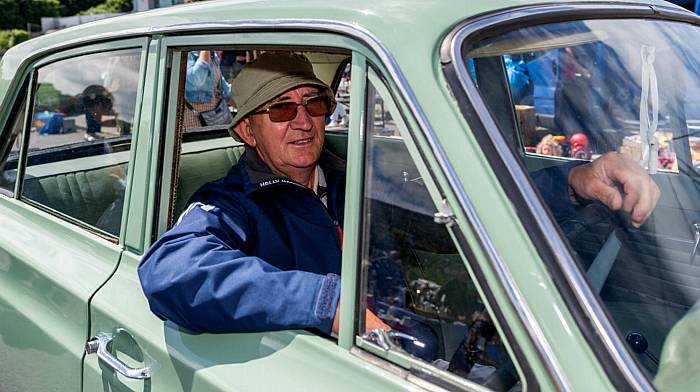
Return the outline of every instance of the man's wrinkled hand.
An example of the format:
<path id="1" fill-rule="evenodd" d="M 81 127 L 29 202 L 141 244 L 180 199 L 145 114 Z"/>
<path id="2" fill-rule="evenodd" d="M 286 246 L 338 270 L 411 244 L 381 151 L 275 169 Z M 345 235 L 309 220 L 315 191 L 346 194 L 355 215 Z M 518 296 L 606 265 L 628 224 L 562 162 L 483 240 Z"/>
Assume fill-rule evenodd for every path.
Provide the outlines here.
<path id="1" fill-rule="evenodd" d="M 653 211 L 660 196 L 660 190 L 654 181 L 640 166 L 637 161 L 624 154 L 612 152 L 603 155 L 590 163 L 578 166 L 572 169 L 569 174 L 568 182 L 571 195 L 590 200 L 598 200 L 614 211 L 621 209 L 631 214 L 632 225 L 637 228 L 643 224 Z"/>

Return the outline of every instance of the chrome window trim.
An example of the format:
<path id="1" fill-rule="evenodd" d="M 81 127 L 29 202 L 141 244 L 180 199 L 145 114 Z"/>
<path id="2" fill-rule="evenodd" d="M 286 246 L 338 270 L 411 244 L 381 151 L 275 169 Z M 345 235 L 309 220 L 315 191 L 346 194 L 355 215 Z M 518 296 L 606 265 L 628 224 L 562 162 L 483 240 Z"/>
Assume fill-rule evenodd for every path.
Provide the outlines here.
<path id="1" fill-rule="evenodd" d="M 500 27 L 512 30 L 514 25 L 523 23 L 538 24 L 563 20 L 602 18 L 610 19 L 619 18 L 649 18 L 675 20 L 700 24 L 700 17 L 674 8 L 638 4 L 605 2 L 607 3 L 583 3 L 542 5 L 519 7 L 500 12 L 479 16 L 458 26 L 446 37 L 441 52 L 441 61 L 454 67 L 469 104 L 478 114 L 487 135 L 491 140 L 501 160 L 515 182 L 527 206 L 534 215 L 547 218 L 535 221 L 544 235 L 559 267 L 578 300 L 578 304 L 598 330 L 598 335 L 609 354 L 630 386 L 636 390 L 655 390 L 650 381 L 631 355 L 600 304 L 577 267 L 568 245 L 564 242 L 558 229 L 530 181 L 529 177 L 497 126 L 461 58 L 463 45 L 467 40 L 474 41 L 486 31 L 491 32 Z M 585 324 L 578 328 L 587 328 Z"/>
<path id="2" fill-rule="evenodd" d="M 509 299 L 511 308 L 515 311 L 557 389 L 567 391 L 571 388 L 530 308 L 522 300 L 523 298 L 507 266 L 496 250 L 467 195 L 445 153 L 418 102 L 396 62 L 388 50 L 372 33 L 361 27 L 350 23 L 311 19 L 272 19 L 270 20 L 235 20 L 224 22 L 189 23 L 149 28 L 137 28 L 114 33 L 99 34 L 87 39 L 78 39 L 51 46 L 30 56 L 21 63 L 20 69 L 26 64 L 47 53 L 72 47 L 135 36 L 162 34 L 201 32 L 205 30 L 212 32 L 228 32 L 244 30 L 275 32 L 286 29 L 338 33 L 346 35 L 358 40 L 372 49 L 385 66 L 396 85 L 401 98 L 413 114 L 432 152 L 457 199 L 464 214 L 469 219 L 468 223 L 500 280 L 502 287 Z"/>

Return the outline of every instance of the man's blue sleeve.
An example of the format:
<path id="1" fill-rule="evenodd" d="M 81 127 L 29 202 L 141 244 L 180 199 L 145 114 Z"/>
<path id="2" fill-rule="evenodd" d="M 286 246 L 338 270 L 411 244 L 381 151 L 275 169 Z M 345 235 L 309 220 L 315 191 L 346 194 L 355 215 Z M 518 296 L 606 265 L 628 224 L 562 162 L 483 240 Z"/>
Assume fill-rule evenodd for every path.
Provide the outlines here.
<path id="1" fill-rule="evenodd" d="M 575 213 L 568 188 L 568 178 L 570 170 L 578 165 L 585 164 L 585 162 L 573 162 L 562 165 L 553 166 L 530 173 L 531 177 L 545 204 L 551 211 L 556 221 L 560 222 L 571 216 Z"/>
<path id="2" fill-rule="evenodd" d="M 138 270 L 142 286 L 153 312 L 161 318 L 169 320 L 194 332 L 255 332 L 286 329 L 315 328 L 329 334 L 339 296 L 340 277 L 334 274 L 322 275 L 301 271 L 283 271 L 257 257 L 248 255 L 243 251 L 248 232 L 245 212 L 224 210 L 218 207 L 194 202 L 186 211 L 175 226 L 161 237 L 145 254 Z"/>

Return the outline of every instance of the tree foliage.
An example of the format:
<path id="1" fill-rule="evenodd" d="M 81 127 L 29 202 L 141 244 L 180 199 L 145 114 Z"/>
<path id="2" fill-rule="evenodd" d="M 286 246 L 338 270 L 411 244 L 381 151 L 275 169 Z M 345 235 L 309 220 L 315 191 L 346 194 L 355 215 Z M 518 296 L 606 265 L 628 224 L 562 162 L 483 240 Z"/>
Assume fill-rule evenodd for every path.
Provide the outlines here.
<path id="1" fill-rule="evenodd" d="M 10 29 L 10 28 L 26 26 L 25 22 L 20 11 L 20 3 L 15 0 L 0 0 L 0 10 L 2 10 L 0 17 L 0 29 Z"/>
<path id="2" fill-rule="evenodd" d="M 47 17 L 60 15 L 60 9 L 61 5 L 59 0 L 0 0 L 0 28 L 4 29 L 21 28 L 26 28 L 27 23 L 40 24 L 40 18 L 43 16 Z"/>
<path id="3" fill-rule="evenodd" d="M 86 10 L 79 13 L 81 15 L 87 15 L 103 13 L 107 13 L 128 12 L 132 10 L 132 0 L 108 0 L 103 3 L 92 7 Z"/>
<path id="4" fill-rule="evenodd" d="M 132 10 L 132 0 L 0 0 L 0 49 L 6 49 L 29 38 L 29 34 L 23 30 L 28 28 L 28 24 L 39 25 L 42 17 L 69 16 L 78 14 L 87 15 L 101 13 L 127 12 Z"/>
<path id="5" fill-rule="evenodd" d="M 0 50 L 5 50 L 21 42 L 25 41 L 29 38 L 29 34 L 27 31 L 18 29 L 14 29 L 10 30 L 0 30 Z"/>
<path id="6" fill-rule="evenodd" d="M 80 12 L 88 9 L 104 2 L 106 0 L 60 0 L 61 7 L 60 14 L 62 16 L 70 16 L 78 14 Z"/>
<path id="7" fill-rule="evenodd" d="M 40 25 L 41 21 L 41 17 L 52 17 L 60 15 L 60 4 L 59 0 L 28 0 L 25 2 L 26 6 L 24 13 L 27 22 L 34 24 Z"/>

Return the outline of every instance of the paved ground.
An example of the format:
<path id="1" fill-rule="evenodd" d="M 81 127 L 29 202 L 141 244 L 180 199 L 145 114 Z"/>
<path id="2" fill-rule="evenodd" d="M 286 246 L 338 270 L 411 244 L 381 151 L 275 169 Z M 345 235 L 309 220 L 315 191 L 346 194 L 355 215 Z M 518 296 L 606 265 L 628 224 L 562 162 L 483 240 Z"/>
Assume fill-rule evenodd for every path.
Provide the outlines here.
<path id="1" fill-rule="evenodd" d="M 78 116 L 67 117 L 63 120 L 73 120 L 75 123 L 75 130 L 67 133 L 51 134 L 38 134 L 35 128 L 32 128 L 30 139 L 30 144 L 31 148 L 44 148 L 65 145 L 80 142 L 85 140 L 86 130 L 86 123 L 85 118 L 82 114 Z M 102 126 L 102 130 L 100 134 L 104 137 L 118 136 L 118 132 L 116 127 L 112 127 Z M 103 116 L 102 121 L 108 121 L 113 119 L 113 117 L 107 116 Z"/>

